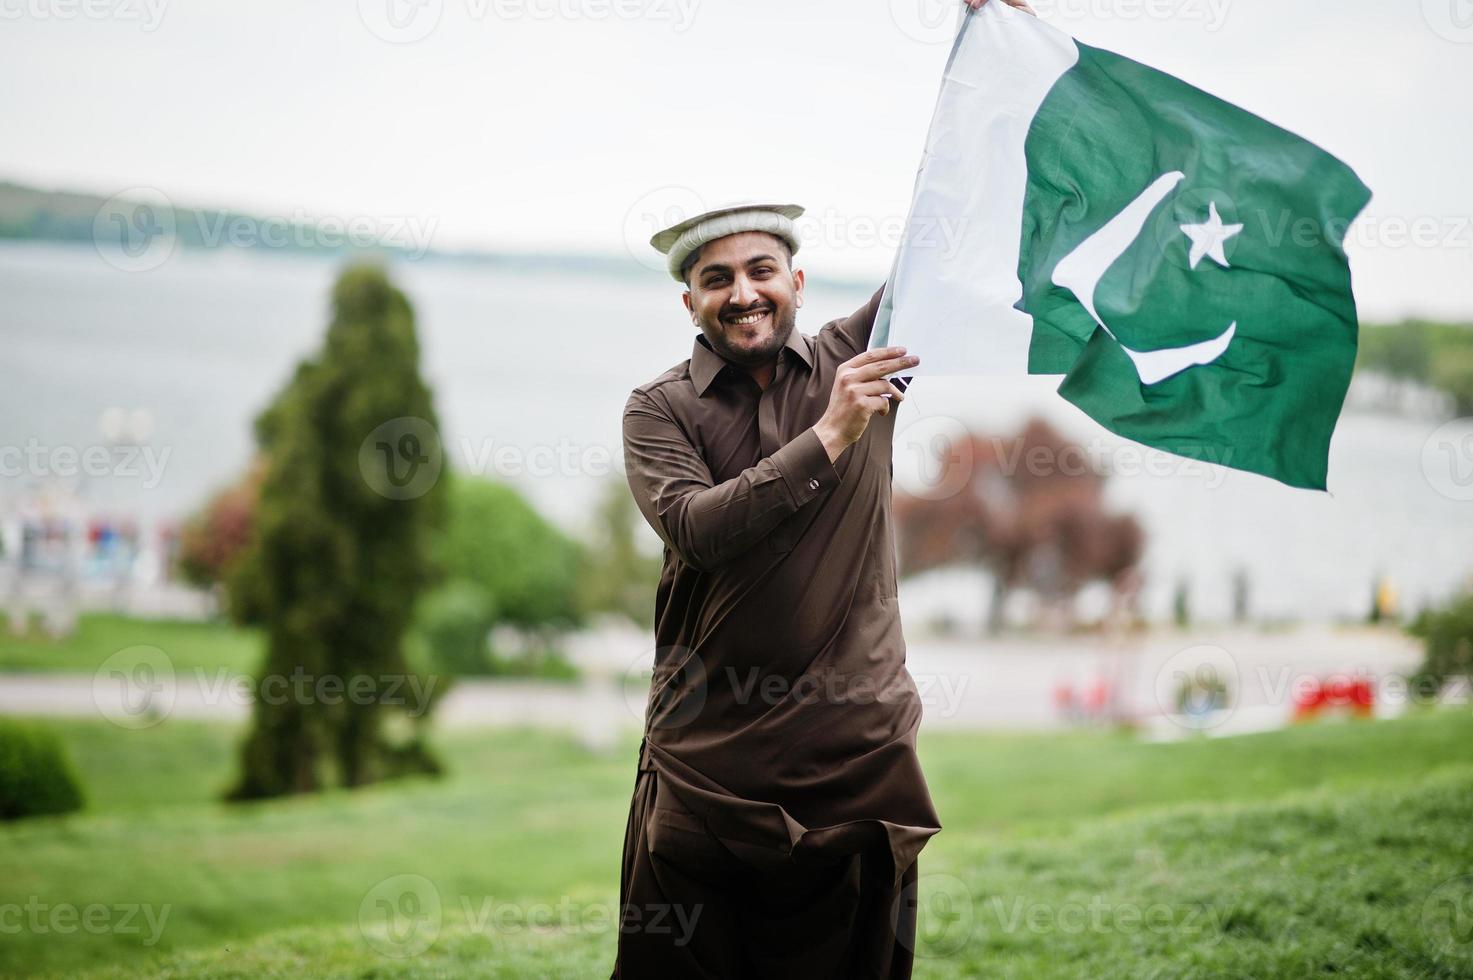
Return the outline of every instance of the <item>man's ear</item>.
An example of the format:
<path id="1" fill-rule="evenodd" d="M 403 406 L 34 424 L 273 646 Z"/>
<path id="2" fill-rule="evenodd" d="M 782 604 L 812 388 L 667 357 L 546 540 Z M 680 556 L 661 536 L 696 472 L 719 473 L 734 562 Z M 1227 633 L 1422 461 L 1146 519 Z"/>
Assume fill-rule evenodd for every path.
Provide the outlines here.
<path id="1" fill-rule="evenodd" d="M 694 323 L 696 319 L 693 308 L 693 302 L 691 292 L 688 290 L 682 294 L 682 300 L 685 307 L 692 317 Z"/>
<path id="2" fill-rule="evenodd" d="M 803 304 L 804 272 L 800 267 L 794 271 L 793 275 L 795 286 L 795 292 L 796 296 L 795 303 L 795 308 L 801 308 Z"/>

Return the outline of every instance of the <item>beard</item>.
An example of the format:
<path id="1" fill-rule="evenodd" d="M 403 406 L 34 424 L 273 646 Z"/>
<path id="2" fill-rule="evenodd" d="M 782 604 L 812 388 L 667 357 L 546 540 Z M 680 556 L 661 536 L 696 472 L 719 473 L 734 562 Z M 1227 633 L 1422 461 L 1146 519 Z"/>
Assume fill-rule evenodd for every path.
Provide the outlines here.
<path id="1" fill-rule="evenodd" d="M 758 347 L 734 347 L 726 340 L 726 325 L 719 318 L 714 326 L 702 322 L 702 330 L 713 351 L 726 361 L 745 368 L 757 367 L 772 362 L 786 344 L 796 324 L 796 309 L 792 305 L 780 310 L 774 308 L 772 312 L 775 323 L 773 331 Z"/>

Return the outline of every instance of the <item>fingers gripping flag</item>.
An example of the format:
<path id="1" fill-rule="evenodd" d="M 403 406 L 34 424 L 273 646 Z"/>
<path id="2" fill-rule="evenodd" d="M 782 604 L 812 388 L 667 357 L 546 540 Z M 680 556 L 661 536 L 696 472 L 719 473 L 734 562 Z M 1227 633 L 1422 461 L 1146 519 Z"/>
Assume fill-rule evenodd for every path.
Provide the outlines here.
<path id="1" fill-rule="evenodd" d="M 872 336 L 872 346 L 904 345 L 922 357 L 923 371 L 952 374 L 1063 374 L 1059 393 L 1111 431 L 1156 448 L 1260 473 L 1294 486 L 1325 489 L 1329 440 L 1344 401 L 1356 353 L 1358 324 L 1343 236 L 1371 195 L 1354 173 L 1336 158 L 1281 128 L 1159 71 L 1084 44 L 1021 11 L 993 2 L 965 18 L 948 62 L 917 180 L 905 233 Z"/>

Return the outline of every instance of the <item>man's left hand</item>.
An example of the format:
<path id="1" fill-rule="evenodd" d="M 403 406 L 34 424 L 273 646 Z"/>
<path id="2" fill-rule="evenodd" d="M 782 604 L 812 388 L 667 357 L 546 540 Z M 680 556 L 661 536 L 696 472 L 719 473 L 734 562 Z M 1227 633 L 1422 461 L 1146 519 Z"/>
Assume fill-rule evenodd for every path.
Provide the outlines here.
<path id="1" fill-rule="evenodd" d="M 1008 5 L 1025 11 L 1036 16 L 1036 13 L 1030 5 L 1024 0 L 1001 0 Z M 974 10 L 980 9 L 990 0 L 964 0 L 965 3 Z"/>

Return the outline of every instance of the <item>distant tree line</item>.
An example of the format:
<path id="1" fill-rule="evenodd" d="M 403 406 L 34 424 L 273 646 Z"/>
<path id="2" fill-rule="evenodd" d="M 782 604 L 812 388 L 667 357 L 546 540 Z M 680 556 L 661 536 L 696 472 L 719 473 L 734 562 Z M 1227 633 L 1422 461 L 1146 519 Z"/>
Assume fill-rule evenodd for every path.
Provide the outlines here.
<path id="1" fill-rule="evenodd" d="M 1397 324 L 1365 327 L 1361 330 L 1357 369 L 1377 371 L 1392 377 L 1420 382 L 1443 391 L 1453 397 L 1458 415 L 1473 414 L 1473 324 L 1453 324 L 1419 320 L 1409 320 Z"/>

